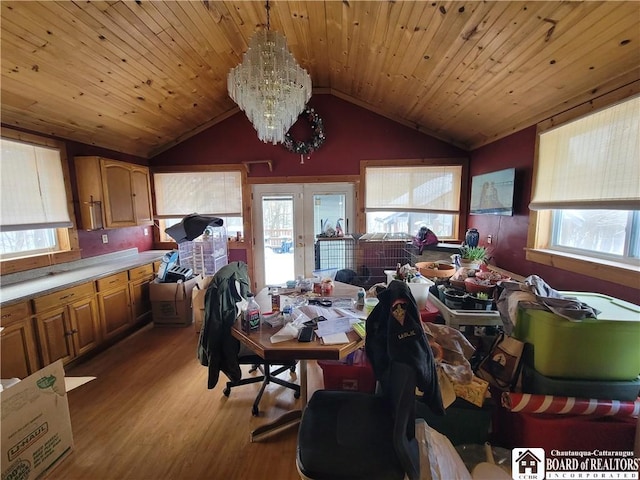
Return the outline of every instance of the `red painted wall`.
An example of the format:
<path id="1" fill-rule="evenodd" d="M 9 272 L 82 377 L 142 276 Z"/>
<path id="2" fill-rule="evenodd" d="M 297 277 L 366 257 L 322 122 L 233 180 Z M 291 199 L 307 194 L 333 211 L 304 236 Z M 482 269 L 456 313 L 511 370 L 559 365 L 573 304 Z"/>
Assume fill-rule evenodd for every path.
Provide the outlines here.
<path id="1" fill-rule="evenodd" d="M 480 233 L 480 244 L 488 247 L 493 258 L 491 263 L 523 276 L 535 274 L 541 277 L 553 288 L 560 290 L 589 291 L 609 295 L 635 303 L 639 300 L 638 289 L 632 286 L 626 287 L 525 260 L 525 251 L 529 218 L 528 204 L 530 200 L 533 169 L 536 128 L 533 126 L 471 152 L 470 171 L 471 176 L 514 167 L 516 168 L 516 190 L 514 200 L 514 216 L 468 215 L 468 226 L 477 228 Z M 491 245 L 486 244 L 487 235 L 492 235 L 493 241 Z"/>
<path id="2" fill-rule="evenodd" d="M 313 95 L 310 102 L 323 121 L 326 139 L 322 146 L 301 164 L 300 155 L 290 152 L 280 145 L 265 144 L 259 140 L 253 127 L 243 111 L 185 141 L 173 148 L 151 159 L 151 166 L 178 165 L 228 164 L 251 160 L 273 160 L 273 172 L 269 172 L 267 165 L 251 165 L 250 176 L 280 176 L 359 175 L 359 160 L 452 157 L 468 157 L 468 153 L 448 144 L 330 95 Z M 305 141 L 312 137 L 311 129 L 306 119 L 300 119 L 291 129 L 294 140 Z"/>
<path id="3" fill-rule="evenodd" d="M 492 263 L 523 276 L 538 274 L 553 288 L 564 290 L 578 290 L 599 292 L 637 303 L 639 291 L 631 287 L 625 287 L 524 260 L 529 216 L 528 206 L 530 195 L 535 143 L 535 125 L 469 153 L 330 95 L 314 95 L 310 103 L 324 121 L 326 140 L 324 145 L 301 164 L 299 155 L 289 152 L 279 145 L 264 144 L 258 140 L 255 131 L 242 111 L 150 160 L 151 166 L 234 163 L 249 160 L 272 159 L 274 168 L 271 174 L 265 165 L 252 165 L 250 176 L 273 176 L 358 175 L 360 160 L 469 156 L 471 176 L 512 167 L 516 168 L 515 212 L 513 216 L 468 215 L 468 226 L 478 228 L 481 234 L 481 243 L 486 245 L 486 236 L 492 234 L 494 241 L 490 247 L 493 258 Z M 307 140 L 312 134 L 306 120 L 299 120 L 291 129 L 296 140 Z"/>

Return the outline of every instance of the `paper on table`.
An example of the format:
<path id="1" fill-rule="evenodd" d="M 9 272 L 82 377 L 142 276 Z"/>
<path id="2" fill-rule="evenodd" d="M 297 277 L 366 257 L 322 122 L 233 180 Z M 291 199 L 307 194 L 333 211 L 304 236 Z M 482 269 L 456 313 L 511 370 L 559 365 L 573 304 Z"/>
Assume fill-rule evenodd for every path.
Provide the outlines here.
<path id="1" fill-rule="evenodd" d="M 270 338 L 271 343 L 276 343 L 293 339 L 297 337 L 298 333 L 298 329 L 291 323 L 287 323 L 283 328 L 273 335 Z"/>
<path id="2" fill-rule="evenodd" d="M 367 318 L 367 313 L 362 310 L 353 310 L 349 309 L 335 308 L 335 310 L 340 317 L 350 317 L 353 321 L 362 320 Z"/>
<path id="3" fill-rule="evenodd" d="M 333 333 L 335 334 L 324 335 L 322 338 L 323 343 L 328 345 L 332 344 L 336 344 L 349 343 L 349 340 L 345 332 Z"/>
<path id="4" fill-rule="evenodd" d="M 346 333 L 352 330 L 351 323 L 352 323 L 350 318 L 343 317 L 339 318 L 318 322 L 317 327 L 317 332 L 316 332 L 319 337 L 323 337 L 327 335 L 331 335 L 337 333 Z"/>

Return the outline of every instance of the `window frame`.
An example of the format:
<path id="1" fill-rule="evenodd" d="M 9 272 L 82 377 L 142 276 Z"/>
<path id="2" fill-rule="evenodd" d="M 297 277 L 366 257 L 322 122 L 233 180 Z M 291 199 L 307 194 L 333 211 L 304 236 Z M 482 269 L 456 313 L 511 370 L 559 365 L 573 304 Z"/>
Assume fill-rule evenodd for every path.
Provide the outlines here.
<path id="1" fill-rule="evenodd" d="M 467 217 L 464 206 L 468 204 L 469 168 L 469 159 L 456 157 L 454 158 L 435 158 L 413 159 L 381 160 L 364 160 L 360 162 L 360 178 L 357 202 L 357 226 L 360 232 L 366 232 L 366 169 L 372 167 L 416 167 L 461 166 L 460 204 L 456 222 L 454 213 L 454 223 L 453 230 L 454 238 L 447 238 L 446 241 L 456 242 L 463 238 L 466 230 Z M 406 232 L 411 236 L 416 232 Z"/>
<path id="2" fill-rule="evenodd" d="M 607 259 L 553 249 L 551 245 L 553 228 L 553 210 L 530 210 L 530 217 L 525 254 L 525 260 L 622 285 L 640 284 L 640 269 L 631 264 Z M 640 92 L 640 81 L 626 87 L 615 90 L 589 102 L 566 111 L 537 124 L 534 157 L 536 163 L 539 153 L 539 145 L 540 135 L 550 129 L 584 116 L 623 100 L 632 97 Z"/>
<path id="3" fill-rule="evenodd" d="M 241 181 L 242 213 L 243 233 L 244 238 L 251 238 L 251 218 L 250 195 L 250 188 L 247 182 L 247 174 L 246 167 L 240 164 L 219 164 L 214 165 L 195 165 L 151 167 L 152 196 L 154 207 L 154 213 L 157 211 L 156 206 L 156 198 L 154 174 L 181 173 L 196 173 L 201 172 L 208 173 L 236 171 L 240 173 Z M 169 242 L 161 240 L 161 232 L 158 223 L 158 218 L 154 216 L 154 222 L 156 227 L 154 230 L 154 242 L 155 248 L 164 249 L 172 249 L 176 248 L 176 242 Z"/>
<path id="4" fill-rule="evenodd" d="M 12 258 L 0 259 L 0 276 L 13 273 L 75 261 L 81 258 L 70 175 L 69 161 L 64 141 L 2 127 L 0 131 L 0 136 L 7 139 L 32 144 L 39 146 L 57 149 L 60 153 L 69 216 L 73 227 L 56 229 L 58 240 L 59 250 L 51 252 L 30 254 Z"/>

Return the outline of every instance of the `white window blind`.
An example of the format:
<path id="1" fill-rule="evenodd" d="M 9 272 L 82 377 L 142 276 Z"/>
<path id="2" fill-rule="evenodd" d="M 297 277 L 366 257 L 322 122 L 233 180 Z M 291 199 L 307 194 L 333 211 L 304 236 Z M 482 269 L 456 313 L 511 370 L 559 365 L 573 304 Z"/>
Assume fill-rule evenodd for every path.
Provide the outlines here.
<path id="1" fill-rule="evenodd" d="M 229 171 L 227 172 L 198 172 L 158 173 L 154 174 L 154 184 L 157 218 L 161 219 L 182 217 L 194 213 L 202 215 L 225 216 L 242 216 L 242 194 L 241 175 L 239 171 Z"/>
<path id="2" fill-rule="evenodd" d="M 68 228 L 72 226 L 69 214 L 64 177 L 59 150 L 14 141 L 2 138 L 1 142 L 2 154 L 0 165 L 0 222 L 3 231 L 29 230 L 47 228 Z"/>
<path id="3" fill-rule="evenodd" d="M 365 209 L 369 211 L 382 211 L 386 210 L 401 211 L 422 211 L 458 214 L 460 207 L 460 191 L 462 170 L 462 166 L 413 166 L 409 167 L 366 167 L 366 188 Z"/>
<path id="4" fill-rule="evenodd" d="M 568 209 L 608 209 L 639 210 L 640 203 L 640 97 L 636 97 L 540 134 L 538 157 L 536 162 L 534 187 L 530 209 L 535 210 Z"/>

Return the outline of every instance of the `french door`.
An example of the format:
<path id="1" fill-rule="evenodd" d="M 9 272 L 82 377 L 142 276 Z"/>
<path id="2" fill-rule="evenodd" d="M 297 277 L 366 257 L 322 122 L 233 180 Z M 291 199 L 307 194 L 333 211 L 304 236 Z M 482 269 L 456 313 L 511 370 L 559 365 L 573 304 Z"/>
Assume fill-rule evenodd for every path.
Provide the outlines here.
<path id="1" fill-rule="evenodd" d="M 259 290 L 265 286 L 282 284 L 299 276 L 310 277 L 316 268 L 315 243 L 317 236 L 327 229 L 348 234 L 355 223 L 354 210 L 354 185 L 350 183 L 330 183 L 328 184 L 275 184 L 253 185 L 253 216 L 255 281 Z"/>

